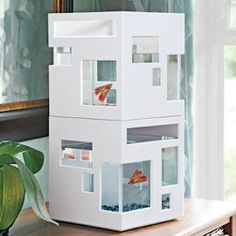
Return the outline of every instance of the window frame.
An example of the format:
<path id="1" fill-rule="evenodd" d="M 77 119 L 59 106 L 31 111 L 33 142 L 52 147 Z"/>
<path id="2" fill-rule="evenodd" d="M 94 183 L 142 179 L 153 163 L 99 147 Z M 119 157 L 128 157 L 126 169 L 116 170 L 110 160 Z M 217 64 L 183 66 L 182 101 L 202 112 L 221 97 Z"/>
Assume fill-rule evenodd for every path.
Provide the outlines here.
<path id="1" fill-rule="evenodd" d="M 194 119 L 195 123 L 194 138 L 194 155 L 195 159 L 194 174 L 194 197 L 210 199 L 224 200 L 224 47 L 228 45 L 236 45 L 236 28 L 229 28 L 229 21 L 230 13 L 229 8 L 232 0 L 218 1 L 210 0 L 206 2 L 205 0 L 200 0 L 195 3 L 195 23 L 194 27 L 195 43 L 195 58 L 194 111 Z"/>
<path id="2" fill-rule="evenodd" d="M 38 138 L 48 136 L 49 132 L 48 133 L 49 123 L 49 99 L 35 99 L 37 100 L 32 100 L 2 104 L 0 104 L 0 141 L 5 140 L 24 141 Z"/>

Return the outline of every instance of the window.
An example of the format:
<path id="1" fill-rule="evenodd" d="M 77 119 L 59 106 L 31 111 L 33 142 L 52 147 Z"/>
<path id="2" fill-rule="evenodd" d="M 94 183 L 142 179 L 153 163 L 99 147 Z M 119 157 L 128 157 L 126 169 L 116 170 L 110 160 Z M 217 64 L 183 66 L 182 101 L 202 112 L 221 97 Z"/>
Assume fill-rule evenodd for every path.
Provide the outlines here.
<path id="1" fill-rule="evenodd" d="M 141 143 L 146 142 L 159 141 L 164 140 L 177 139 L 178 137 L 178 125 L 176 124 L 171 124 L 173 125 L 169 125 L 149 126 L 145 127 L 129 128 L 127 130 L 127 144 Z"/>
<path id="2" fill-rule="evenodd" d="M 174 55 L 168 55 L 167 68 L 167 99 L 170 100 L 175 100 L 179 99 L 179 92 L 177 92 L 181 90 L 179 88 L 180 84 L 180 75 L 179 71 L 180 63 L 180 56 Z"/>
<path id="3" fill-rule="evenodd" d="M 83 92 L 82 90 L 83 98 L 83 105 L 87 105 L 108 106 L 115 106 L 117 102 L 116 100 L 117 96 L 116 89 L 116 61 L 94 60 L 82 60 L 82 64 Z"/>
<path id="4" fill-rule="evenodd" d="M 132 62 L 135 63 L 158 63 L 159 61 L 159 37 L 133 37 L 132 56 Z"/>
<path id="5" fill-rule="evenodd" d="M 41 5 L 34 1 L 28 1 L 6 0 L 0 2 L 0 25 L 1 29 L 0 44 L 0 109 L 1 128 L 1 139 L 13 139 L 19 141 L 40 137 L 48 135 L 48 65 L 52 63 L 52 54 L 47 44 L 47 12 L 53 12 L 53 1 L 43 0 Z M 15 14 L 8 14 L 13 11 Z"/>
<path id="6" fill-rule="evenodd" d="M 87 168 L 93 168 L 92 155 L 92 143 L 86 142 L 71 141 L 67 140 L 62 140 L 62 150 L 61 165 L 64 166 L 69 166 Z"/>
<path id="7" fill-rule="evenodd" d="M 145 161 L 141 162 L 132 163 L 124 164 L 119 164 L 103 163 L 102 168 L 102 204 L 101 209 L 106 211 L 119 212 L 127 212 L 144 209 L 150 207 L 150 194 L 151 172 L 150 161 Z"/>
<path id="8" fill-rule="evenodd" d="M 162 186 L 166 186 L 178 184 L 178 148 L 176 147 L 171 147 L 167 148 L 163 148 L 162 151 Z"/>
<path id="9" fill-rule="evenodd" d="M 229 28 L 234 29 L 236 29 L 236 1 L 234 0 L 230 0 L 229 9 L 228 15 L 229 21 L 228 19 Z"/>
<path id="10" fill-rule="evenodd" d="M 171 195 L 169 194 L 163 194 L 162 197 L 162 210 L 166 210 L 170 209 L 170 201 Z"/>
<path id="11" fill-rule="evenodd" d="M 84 192 L 91 193 L 95 192 L 94 191 L 94 175 L 92 174 L 86 173 L 81 174 L 83 175 L 82 180 L 83 178 L 83 185 L 82 183 L 83 189 L 82 191 Z"/>
<path id="12" fill-rule="evenodd" d="M 236 197 L 236 146 L 235 142 L 236 126 L 236 92 L 235 94 L 236 88 L 236 46 L 225 46 L 225 54 L 224 58 L 225 62 L 225 70 L 224 77 L 225 75 L 224 86 L 224 95 L 225 93 L 224 102 L 224 164 L 225 172 L 224 170 L 225 176 L 225 197 L 227 198 Z"/>
<path id="13" fill-rule="evenodd" d="M 197 10 L 196 15 L 195 41 L 196 45 L 196 55 L 195 62 L 196 66 L 195 83 L 195 109 L 194 113 L 195 117 L 195 154 L 196 158 L 195 167 L 195 184 L 196 188 L 195 192 L 197 197 L 223 200 L 236 197 L 236 190 L 234 186 L 235 167 L 234 152 L 235 143 L 232 145 L 234 138 L 233 134 L 235 129 L 234 122 L 235 96 L 233 90 L 234 77 L 233 71 L 236 66 L 235 61 L 236 31 L 231 20 L 236 16 L 236 12 L 233 10 L 235 6 L 235 1 L 230 0 L 217 2 L 212 0 L 207 2 L 201 0 L 196 2 Z"/>
<path id="14" fill-rule="evenodd" d="M 54 54 L 54 65 L 60 66 L 71 65 L 72 63 L 72 48 L 70 47 L 59 47 L 55 49 Z"/>

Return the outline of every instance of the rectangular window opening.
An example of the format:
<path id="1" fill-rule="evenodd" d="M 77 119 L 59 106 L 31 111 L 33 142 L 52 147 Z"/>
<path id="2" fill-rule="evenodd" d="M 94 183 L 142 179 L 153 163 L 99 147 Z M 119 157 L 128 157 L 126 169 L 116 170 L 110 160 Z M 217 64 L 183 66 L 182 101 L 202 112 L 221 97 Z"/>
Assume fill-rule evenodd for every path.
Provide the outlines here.
<path id="1" fill-rule="evenodd" d="M 167 210 L 171 208 L 170 204 L 171 206 L 171 194 L 167 193 L 169 194 L 163 194 L 162 197 L 162 210 Z"/>
<path id="2" fill-rule="evenodd" d="M 152 72 L 153 78 L 153 80 L 152 85 L 155 86 L 160 86 L 161 84 L 161 68 L 153 68 Z"/>
<path id="3" fill-rule="evenodd" d="M 158 63 L 159 61 L 159 37 L 145 36 L 141 36 L 139 37 L 133 37 L 132 52 L 132 62 L 135 63 Z"/>
<path id="4" fill-rule="evenodd" d="M 82 183 L 83 188 L 82 191 L 84 192 L 93 193 L 94 191 L 94 175 L 89 173 L 83 173 L 82 176 L 83 174 L 82 180 L 83 178 L 83 185 Z"/>
<path id="5" fill-rule="evenodd" d="M 62 140 L 62 151 L 61 164 L 64 166 L 70 166 L 86 168 L 93 168 L 92 155 L 92 143 L 88 142 L 72 141 L 66 140 Z"/>
<path id="6" fill-rule="evenodd" d="M 117 102 L 116 79 L 117 81 L 116 74 L 117 74 L 116 69 L 116 61 L 102 60 L 82 60 L 82 74 L 83 92 L 82 90 L 83 105 L 109 106 L 116 106 Z"/>
<path id="7" fill-rule="evenodd" d="M 168 55 L 167 70 L 167 100 L 178 100 L 180 96 L 180 56 L 176 55 Z"/>
<path id="8" fill-rule="evenodd" d="M 170 147 L 166 148 L 163 148 L 162 151 L 162 186 L 166 186 L 179 184 L 178 183 L 178 147 Z"/>
<path id="9" fill-rule="evenodd" d="M 144 161 L 140 162 L 136 162 L 134 163 L 124 164 L 122 165 L 123 169 L 122 168 L 123 176 L 123 212 L 125 212 L 142 209 L 150 207 L 150 185 L 151 181 L 150 168 L 150 161 Z"/>
<path id="10" fill-rule="evenodd" d="M 54 24 L 54 33 L 55 37 L 99 37 L 104 36 L 102 37 L 108 36 L 112 36 L 113 34 L 113 24 L 112 20 L 94 20 L 88 19 L 90 20 L 77 20 L 55 21 Z"/>
<path id="11" fill-rule="evenodd" d="M 61 66 L 68 66 L 72 65 L 72 48 L 70 47 L 58 47 L 54 49 L 54 65 Z"/>
<path id="12" fill-rule="evenodd" d="M 150 126 L 146 127 L 128 128 L 127 131 L 127 144 L 141 143 L 146 142 L 159 141 L 164 140 L 177 139 L 178 137 L 178 125 L 176 124 L 171 124 L 173 125 L 168 125 Z"/>

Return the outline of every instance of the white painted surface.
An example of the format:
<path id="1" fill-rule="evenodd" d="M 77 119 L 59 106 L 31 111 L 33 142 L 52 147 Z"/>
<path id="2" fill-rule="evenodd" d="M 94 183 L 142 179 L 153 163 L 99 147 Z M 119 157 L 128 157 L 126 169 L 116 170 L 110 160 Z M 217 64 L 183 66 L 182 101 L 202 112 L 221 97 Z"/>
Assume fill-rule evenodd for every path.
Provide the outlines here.
<path id="1" fill-rule="evenodd" d="M 49 46 L 54 47 L 72 47 L 72 61 L 71 66 L 50 66 L 49 74 L 50 88 L 50 159 L 49 166 L 50 170 L 49 187 L 50 213 L 52 217 L 59 220 L 107 228 L 120 231 L 182 217 L 183 213 L 184 185 L 184 127 L 183 123 L 184 105 L 183 100 L 167 101 L 167 55 L 184 54 L 184 14 L 129 12 L 102 12 L 92 13 L 53 14 L 49 15 Z M 101 210 L 101 199 L 102 163 L 121 164 L 126 163 L 141 162 L 146 160 L 151 162 L 151 170 L 150 175 L 151 183 L 151 207 L 127 212 L 114 212 Z M 90 106 L 82 105 L 82 60 L 115 60 L 117 67 L 116 84 L 117 94 L 117 106 Z M 62 154 L 61 146 L 62 140 L 92 142 L 93 169 L 63 166 L 61 162 Z M 178 125 L 178 138 L 170 140 L 164 140 L 127 144 L 127 128 L 143 127 L 141 131 L 146 133 L 147 127 L 174 124 Z M 159 37 L 159 63 L 132 63 L 133 37 Z M 178 184 L 170 186 L 162 186 L 162 148 L 178 147 Z M 82 36 L 79 24 L 86 21 L 101 21 L 112 21 L 112 35 L 97 35 L 99 31 L 86 33 Z M 83 184 L 82 173 L 89 173 L 94 175 L 94 192 L 89 194 L 81 191 Z M 171 193 L 171 209 L 161 211 L 161 195 L 165 193 Z M 152 70 L 157 67 L 161 69 L 161 86 L 152 86 Z M 119 206 L 122 206 L 122 183 L 119 183 Z M 63 25 L 58 35 L 54 32 L 59 30 L 53 23 L 63 21 Z M 149 133 L 150 135 L 162 133 L 162 128 L 158 128 Z M 176 126 L 174 131 L 168 129 L 168 135 L 176 133 Z M 74 28 L 63 31 L 66 26 Z"/>

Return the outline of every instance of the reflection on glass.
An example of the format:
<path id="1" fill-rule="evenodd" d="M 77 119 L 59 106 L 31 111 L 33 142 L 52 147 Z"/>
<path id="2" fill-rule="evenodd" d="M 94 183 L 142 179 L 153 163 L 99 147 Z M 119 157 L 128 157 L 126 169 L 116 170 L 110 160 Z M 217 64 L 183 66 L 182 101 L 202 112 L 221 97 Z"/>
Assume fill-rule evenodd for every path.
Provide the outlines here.
<path id="1" fill-rule="evenodd" d="M 148 142 L 165 140 L 176 139 L 178 138 L 178 126 L 177 124 L 173 124 L 171 125 L 167 125 L 149 126 L 145 127 L 129 128 L 127 130 L 127 144 L 132 144 L 137 143 Z"/>
<path id="2" fill-rule="evenodd" d="M 102 195 L 101 193 L 102 202 L 101 209 L 103 210 L 117 212 L 119 211 L 119 201 L 120 181 L 120 165 L 118 164 L 103 163 L 102 166 Z"/>
<path id="3" fill-rule="evenodd" d="M 167 72 L 167 99 L 170 100 L 175 100 L 179 99 L 179 63 L 178 56 L 176 55 L 168 55 Z"/>
<path id="4" fill-rule="evenodd" d="M 163 194 L 162 197 L 162 210 L 165 210 L 170 209 L 170 198 L 171 198 L 170 194 Z"/>
<path id="5" fill-rule="evenodd" d="M 116 61 L 107 61 L 87 60 L 82 60 L 82 68 L 83 90 L 83 105 L 99 105 L 112 106 L 116 105 L 116 96 L 117 98 L 116 90 Z"/>
<path id="6" fill-rule="evenodd" d="M 133 37 L 132 56 L 132 62 L 135 63 L 158 63 L 159 61 L 159 37 Z"/>
<path id="7" fill-rule="evenodd" d="M 83 192 L 94 192 L 94 175 L 92 174 L 87 173 L 83 173 Z"/>
<path id="8" fill-rule="evenodd" d="M 84 142 L 71 141 L 67 140 L 62 140 L 62 155 L 61 164 L 65 166 L 74 166 L 87 168 L 91 168 L 93 167 L 92 158 L 92 143 Z"/>
<path id="9" fill-rule="evenodd" d="M 125 164 L 123 166 L 123 212 L 126 212 L 145 208 L 150 207 L 150 180 L 151 182 L 150 175 L 150 161 L 142 161 L 144 162 L 140 162 Z"/>
<path id="10" fill-rule="evenodd" d="M 151 85 L 156 86 L 160 86 L 161 84 L 161 69 L 159 68 L 153 68 L 153 84 Z"/>
<path id="11" fill-rule="evenodd" d="M 166 148 L 163 148 L 162 151 L 162 186 L 174 185 L 178 183 L 178 148 L 176 147 L 170 147 Z"/>

